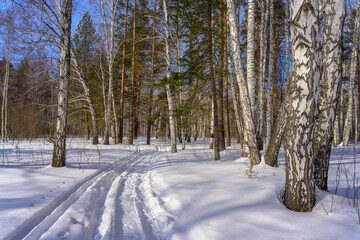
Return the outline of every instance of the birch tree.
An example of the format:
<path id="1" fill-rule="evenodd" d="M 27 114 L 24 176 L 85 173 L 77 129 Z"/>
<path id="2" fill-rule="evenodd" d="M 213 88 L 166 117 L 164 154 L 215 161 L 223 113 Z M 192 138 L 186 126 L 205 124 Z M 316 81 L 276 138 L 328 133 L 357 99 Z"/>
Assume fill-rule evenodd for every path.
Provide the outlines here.
<path id="1" fill-rule="evenodd" d="M 319 11 L 319 5 L 317 0 L 291 1 L 291 31 L 293 64 L 292 73 L 292 80 L 294 84 L 290 85 L 289 96 L 290 103 L 287 112 L 287 122 L 285 132 L 284 144 L 286 151 L 286 179 L 284 197 L 284 203 L 290 210 L 304 212 L 311 211 L 315 203 L 315 188 L 313 168 L 313 143 L 317 98 L 318 87 L 320 78 L 320 61 L 321 55 L 318 49 L 320 40 L 318 15 Z"/>
<path id="2" fill-rule="evenodd" d="M 96 111 L 93 99 L 88 85 L 86 81 L 83 73 L 78 62 L 78 60 L 74 51 L 71 47 L 71 52 L 72 60 L 74 67 L 74 69 L 78 76 L 78 79 L 84 89 L 85 97 L 87 101 L 92 120 L 92 126 L 93 130 L 92 137 L 92 144 L 96 145 L 97 143 L 98 145 L 98 123 Z"/>
<path id="3" fill-rule="evenodd" d="M 110 1 L 102 0 L 97 0 L 93 2 L 100 5 L 97 14 L 102 22 L 100 26 L 102 27 L 103 31 L 100 35 L 104 46 L 106 59 L 107 63 L 108 81 L 108 91 L 106 95 L 105 105 L 105 123 L 104 142 L 105 146 L 109 144 L 110 131 L 110 127 L 111 123 L 110 120 L 112 104 L 113 92 L 114 65 L 115 57 L 119 47 L 115 45 L 115 21 L 118 4 L 118 0 L 108 0 Z M 115 138 L 115 142 L 117 142 L 117 136 L 112 136 Z"/>
<path id="4" fill-rule="evenodd" d="M 61 167 L 65 166 L 66 152 L 66 132 L 67 118 L 68 96 L 70 76 L 71 44 L 71 32 L 72 0 L 63 0 L 61 9 L 60 14 L 61 19 L 60 34 L 60 49 L 59 72 L 59 77 L 58 96 L 56 122 L 55 136 L 54 141 L 54 147 L 52 159 L 52 167 Z"/>
<path id="5" fill-rule="evenodd" d="M 330 1 L 320 0 L 321 14 L 324 19 L 324 23 L 322 35 L 322 71 L 321 90 L 319 102 L 319 110 L 317 118 L 314 141 L 314 169 L 315 183 L 321 190 L 327 190 L 327 179 L 331 149 L 333 129 L 337 106 L 342 67 L 342 32 L 345 15 L 345 0 L 328 0 Z"/>
<path id="6" fill-rule="evenodd" d="M 256 84 L 256 79 L 255 56 L 256 45 L 255 38 L 255 11 L 256 1 L 254 0 L 248 0 L 248 8 L 247 31 L 247 83 L 247 87 L 248 89 L 250 102 L 251 112 L 254 122 L 256 118 L 256 104 L 255 100 Z"/>
<path id="7" fill-rule="evenodd" d="M 166 91 L 168 103 L 169 117 L 170 132 L 171 144 L 171 150 L 172 154 L 177 152 L 176 139 L 176 128 L 174 112 L 174 101 L 171 89 L 170 84 L 168 81 L 166 84 Z M 164 17 L 165 35 L 165 48 L 166 74 L 167 79 L 170 79 L 171 75 L 170 56 L 170 48 L 169 43 L 170 39 L 169 34 L 169 29 L 168 16 L 167 5 L 166 0 L 163 0 Z"/>
<path id="8" fill-rule="evenodd" d="M 233 55 L 235 66 L 236 76 L 239 87 L 240 95 L 240 99 L 242 111 L 242 115 L 244 120 L 244 132 L 246 144 L 248 146 L 250 155 L 251 163 L 254 164 L 260 164 L 260 157 L 256 137 L 256 131 L 255 126 L 251 112 L 251 104 L 248 92 L 249 92 L 246 85 L 246 81 L 243 67 L 241 57 L 240 43 L 237 29 L 235 9 L 234 0 L 227 0 L 227 15 L 230 35 L 231 37 L 231 47 Z"/>

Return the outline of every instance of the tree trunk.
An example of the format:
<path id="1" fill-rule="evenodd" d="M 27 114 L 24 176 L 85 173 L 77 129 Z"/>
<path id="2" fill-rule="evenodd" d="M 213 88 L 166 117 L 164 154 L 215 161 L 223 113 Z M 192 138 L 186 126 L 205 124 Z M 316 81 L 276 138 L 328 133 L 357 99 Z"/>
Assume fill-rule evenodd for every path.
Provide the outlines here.
<path id="1" fill-rule="evenodd" d="M 71 48 L 71 27 L 72 5 L 72 0 L 65 0 L 62 2 L 61 21 L 61 28 L 60 49 L 59 72 L 58 100 L 57 107 L 56 128 L 55 132 L 54 147 L 52 159 L 52 167 L 61 167 L 65 166 L 66 156 L 66 134 L 67 118 L 68 96 L 70 76 L 70 66 L 71 56 L 70 52 Z"/>
<path id="2" fill-rule="evenodd" d="M 123 40 L 124 38 L 123 45 L 122 67 L 121 70 L 122 70 L 121 77 L 121 82 L 120 97 L 120 101 L 119 108 L 120 106 L 119 117 L 119 143 L 123 143 L 124 125 L 124 98 L 125 78 L 125 71 L 126 51 L 127 30 L 128 10 L 128 4 L 129 0 L 126 0 L 126 7 L 124 25 L 124 35 Z"/>
<path id="3" fill-rule="evenodd" d="M 128 142 L 129 144 L 133 144 L 135 128 L 135 104 L 136 100 L 135 85 L 135 60 L 136 40 L 136 0 L 134 0 L 133 19 L 133 26 L 132 53 L 132 59 L 131 80 L 131 93 L 130 114 L 130 124 L 128 136 Z"/>
<path id="4" fill-rule="evenodd" d="M 150 144 L 151 134 L 152 119 L 152 115 L 153 103 L 152 105 L 153 97 L 153 91 L 154 75 L 154 71 L 155 53 L 155 49 L 156 25 L 156 18 L 153 18 L 153 30 L 152 49 L 152 57 L 151 64 L 150 83 L 149 103 L 148 110 L 147 130 L 147 142 L 148 146 Z M 156 10 L 157 0 L 155 0 L 154 5 L 154 13 L 156 13 Z"/>
<path id="5" fill-rule="evenodd" d="M 248 7 L 247 30 L 247 82 L 247 86 L 249 94 L 251 112 L 254 123 L 255 123 L 257 118 L 255 97 L 256 87 L 256 71 L 255 62 L 256 64 L 255 55 L 256 48 L 255 35 L 255 16 L 256 0 L 248 0 Z"/>
<path id="6" fill-rule="evenodd" d="M 295 84 L 290 84 L 289 91 L 290 102 L 287 111 L 287 121 L 284 140 L 286 152 L 286 180 L 284 196 L 284 203 L 290 210 L 302 212 L 310 212 L 315 204 L 315 188 L 313 168 L 313 142 L 317 100 L 316 94 L 319 86 L 320 74 L 320 66 L 321 56 L 319 50 L 320 35 L 319 32 L 319 16 L 318 18 L 319 6 L 317 0 L 291 1 L 291 33 L 293 56 L 292 80 Z"/>
<path id="7" fill-rule="evenodd" d="M 219 58 L 218 62 L 219 66 L 218 65 L 219 70 L 218 77 L 218 88 L 217 92 L 218 100 L 218 123 L 219 127 L 218 131 L 219 139 L 219 150 L 221 151 L 225 150 L 225 140 L 224 107 L 224 52 L 224 46 L 225 48 L 224 43 L 225 43 L 224 38 L 224 13 L 221 5 L 219 12 L 219 24 L 220 28 L 219 45 Z M 215 56 L 215 51 L 213 53 Z"/>
<path id="8" fill-rule="evenodd" d="M 290 29 L 289 24 L 289 0 L 285 0 L 285 52 L 286 65 L 285 76 L 285 86 L 287 86 L 290 81 L 290 55 L 289 36 Z"/>
<path id="9" fill-rule="evenodd" d="M 267 86 L 268 86 L 267 99 L 267 106 L 266 127 L 266 144 L 265 149 L 267 149 L 270 141 L 272 121 L 273 119 L 273 97 L 274 75 L 274 22 L 273 24 L 274 18 L 274 2 L 273 0 L 269 0 L 270 19 L 269 40 L 269 60 Z"/>
<path id="10" fill-rule="evenodd" d="M 339 114 L 339 108 L 340 110 L 339 106 L 340 104 L 338 101 L 336 112 L 334 124 L 334 134 L 333 132 L 334 138 L 333 143 L 333 147 L 337 147 L 340 143 L 340 131 Z"/>
<path id="11" fill-rule="evenodd" d="M 356 80 L 357 74 L 357 63 L 359 44 L 359 36 L 360 14 L 360 0 L 358 0 L 357 3 L 356 12 L 355 27 L 353 33 L 353 39 L 352 41 L 353 47 L 352 51 L 351 68 L 349 85 L 348 96 L 348 104 L 345 118 L 343 136 L 343 146 L 347 146 L 349 142 L 351 129 L 352 128 L 353 106 L 353 96 L 354 84 Z"/>
<path id="12" fill-rule="evenodd" d="M 215 79 L 214 62 L 213 55 L 213 51 L 214 45 L 213 47 L 212 20 L 213 11 L 212 4 L 209 0 L 208 2 L 208 6 L 207 21 L 208 25 L 207 25 L 209 33 L 208 32 L 209 40 L 209 55 L 210 61 L 209 60 L 210 67 L 209 65 L 210 69 L 211 89 L 212 93 L 213 113 L 214 113 L 213 120 L 214 121 L 213 128 L 214 128 L 213 133 L 214 139 L 213 137 L 214 160 L 219 160 L 220 158 L 219 126 L 218 117 L 217 91 L 216 83 Z"/>
<path id="13" fill-rule="evenodd" d="M 117 114 L 115 102 L 114 93 L 112 95 L 112 105 L 114 121 L 114 130 L 115 130 L 113 135 L 112 136 L 114 140 L 115 145 L 116 144 L 119 144 L 119 139 L 118 135 L 119 131 L 117 118 Z"/>
<path id="14" fill-rule="evenodd" d="M 5 73 L 3 86 L 2 111 L 1 123 L 2 123 L 1 131 L 2 135 L 2 140 L 3 142 L 7 142 L 7 118 L 8 98 L 8 90 L 9 86 L 10 70 L 10 43 L 8 42 L 6 62 L 5 65 Z"/>
<path id="15" fill-rule="evenodd" d="M 176 128 L 174 112 L 174 102 L 170 85 L 168 82 L 166 85 L 166 91 L 168 103 L 169 115 L 170 134 L 171 144 L 171 150 L 172 154 L 177 152 L 176 137 Z M 168 20 L 167 7 L 166 0 L 163 0 L 163 4 L 164 12 L 166 35 L 165 36 L 165 47 L 166 69 L 166 75 L 168 80 L 170 79 L 171 75 L 171 67 L 170 56 L 169 35 Z"/>
<path id="16" fill-rule="evenodd" d="M 228 52 L 229 51 L 225 50 L 224 59 L 226 63 L 225 66 L 225 71 L 226 73 L 224 81 L 224 101 L 225 105 L 224 124 L 225 129 L 226 147 L 232 146 L 231 145 L 231 138 L 230 131 L 231 133 L 230 127 L 229 108 L 229 103 L 228 88 L 229 74 L 227 69 L 229 68 L 227 58 L 228 60 Z M 225 46 L 229 45 L 228 44 L 226 38 L 225 39 Z M 231 75 L 230 81 L 233 81 L 233 79 Z M 224 48 L 227 49 L 227 47 Z"/>
<path id="17" fill-rule="evenodd" d="M 314 171 L 315 183 L 321 190 L 327 190 L 327 184 L 329 163 L 331 150 L 331 143 L 333 139 L 333 130 L 339 94 L 339 88 L 342 75 L 342 34 L 343 24 L 345 17 L 345 0 L 330 0 L 325 3 L 321 1 L 320 6 L 323 10 L 322 14 L 324 17 L 324 24 L 322 36 L 322 42 L 323 46 L 322 53 L 322 74 L 321 89 L 319 103 L 319 110 L 315 129 L 314 146 Z M 326 4 L 325 7 L 321 5 Z"/>
<path id="18" fill-rule="evenodd" d="M 242 122 L 240 118 L 240 115 L 238 103 L 236 97 L 236 92 L 237 94 L 235 83 L 234 85 L 234 80 L 230 55 L 228 57 L 229 81 L 231 87 L 233 103 L 235 112 L 236 127 L 237 127 L 239 134 L 244 131 Z M 240 136 L 240 143 L 243 150 L 244 148 L 243 139 Z"/>
<path id="19" fill-rule="evenodd" d="M 249 149 L 250 154 L 251 164 L 259 164 L 261 160 L 257 144 L 256 133 L 255 125 L 253 119 L 251 112 L 251 105 L 247 87 L 245 82 L 246 82 L 244 71 L 242 64 L 240 46 L 236 23 L 235 8 L 233 0 L 227 0 L 227 8 L 228 22 L 230 30 L 232 51 L 235 65 L 236 76 L 239 87 L 241 102 L 242 113 L 244 121 L 244 131 L 246 143 Z"/>
<path id="20" fill-rule="evenodd" d="M 269 8 L 266 4 L 267 0 L 262 0 L 261 11 L 261 33 L 260 50 L 259 83 L 259 90 L 258 101 L 259 111 L 257 129 L 257 135 L 263 146 L 263 133 L 264 113 L 264 84 L 266 69 L 265 64 L 266 66 L 267 35 L 267 28 L 269 16 Z"/>

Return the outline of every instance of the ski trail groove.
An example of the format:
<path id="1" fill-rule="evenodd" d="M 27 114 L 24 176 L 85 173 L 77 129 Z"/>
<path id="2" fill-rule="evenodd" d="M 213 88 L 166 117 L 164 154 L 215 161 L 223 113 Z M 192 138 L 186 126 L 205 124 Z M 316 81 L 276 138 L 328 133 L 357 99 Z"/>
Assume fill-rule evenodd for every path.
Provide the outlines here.
<path id="1" fill-rule="evenodd" d="M 13 232 L 8 235 L 4 240 L 15 239 L 62 239 L 87 240 L 91 239 L 100 240 L 127 239 L 126 240 L 144 239 L 148 240 L 169 239 L 172 229 L 174 218 L 163 208 L 160 200 L 152 191 L 149 172 L 152 162 L 158 159 L 158 156 L 164 152 L 159 149 L 144 149 L 140 152 L 136 146 L 136 152 L 90 175 L 75 185 L 27 220 Z"/>
<path id="2" fill-rule="evenodd" d="M 137 151 L 129 156 L 128 156 L 121 159 L 115 163 L 109 165 L 84 178 L 84 179 L 76 184 L 67 191 L 58 197 L 48 205 L 41 209 L 32 216 L 26 220 L 17 228 L 12 232 L 4 238 L 4 240 L 17 239 L 39 239 L 43 233 L 47 231 L 68 208 L 81 197 L 81 195 L 89 189 L 93 185 L 101 179 L 105 177 L 110 172 L 117 168 L 126 168 L 134 159 L 138 158 L 142 154 Z"/>

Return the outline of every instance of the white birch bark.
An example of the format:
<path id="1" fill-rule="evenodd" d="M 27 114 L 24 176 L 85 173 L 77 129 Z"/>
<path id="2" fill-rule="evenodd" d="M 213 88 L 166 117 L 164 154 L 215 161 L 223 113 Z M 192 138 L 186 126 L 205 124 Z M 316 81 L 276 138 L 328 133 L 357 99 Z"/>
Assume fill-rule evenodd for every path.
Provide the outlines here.
<path id="1" fill-rule="evenodd" d="M 244 135 L 246 135 L 246 143 L 249 149 L 251 162 L 253 164 L 260 164 L 260 157 L 258 148 L 257 143 L 255 126 L 251 112 L 251 105 L 249 97 L 249 93 L 248 89 L 246 85 L 246 81 L 242 64 L 241 56 L 240 43 L 237 29 L 235 9 L 234 0 L 227 0 L 227 12 L 229 28 L 231 38 L 231 42 L 232 50 L 235 66 L 236 76 L 239 87 L 241 102 L 242 114 L 244 121 Z"/>
<path id="2" fill-rule="evenodd" d="M 169 114 L 170 134 L 171 146 L 171 150 L 172 154 L 177 152 L 176 139 L 176 127 L 174 113 L 174 102 L 170 85 L 168 82 L 166 85 L 166 89 L 168 104 Z M 167 5 L 166 0 L 163 0 L 164 18 L 165 29 L 166 33 L 165 38 L 165 49 L 166 71 L 166 77 L 169 79 L 171 76 L 170 56 L 169 43 L 169 39 L 168 18 Z"/>
<path id="3" fill-rule="evenodd" d="M 256 122 L 257 117 L 256 110 L 256 105 L 255 98 L 257 79 L 256 79 L 255 56 L 256 45 L 255 40 L 255 4 L 256 6 L 255 0 L 248 0 L 248 13 L 247 24 L 248 22 L 247 29 L 247 86 L 249 94 L 250 103 L 251 109 L 251 113 L 253 117 L 254 122 Z"/>
<path id="4" fill-rule="evenodd" d="M 343 24 L 345 17 L 345 0 L 320 0 L 321 14 L 324 18 L 324 23 L 322 37 L 322 74 L 321 89 L 319 103 L 319 111 L 317 117 L 316 127 L 314 141 L 314 169 L 315 183 L 321 190 L 327 190 L 327 179 L 331 149 L 332 136 L 339 94 L 340 81 L 342 74 L 342 34 Z"/>
<path id="5" fill-rule="evenodd" d="M 58 100 L 57 106 L 56 127 L 55 132 L 54 147 L 52 159 L 52 167 L 61 167 L 65 166 L 66 152 L 66 132 L 67 118 L 68 96 L 70 76 L 70 63 L 71 57 L 70 53 L 71 47 L 71 26 L 72 4 L 72 0 L 65 0 L 62 2 L 61 21 L 61 28 L 60 49 L 59 72 Z"/>
<path id="6" fill-rule="evenodd" d="M 287 121 L 284 142 L 286 153 L 286 181 L 284 195 L 284 203 L 290 210 L 304 212 L 311 211 L 315 203 L 315 188 L 313 168 L 313 144 L 317 96 L 320 77 L 320 67 L 321 55 L 319 51 L 320 34 L 319 33 L 319 5 L 317 0 L 304 0 L 300 1 L 291 1 L 291 28 L 292 50 L 293 61 L 292 64 L 292 77 L 291 81 L 295 82 L 289 86 L 290 103 L 287 112 Z"/>
<path id="7" fill-rule="evenodd" d="M 349 142 L 351 129 L 352 128 L 353 108 L 353 100 L 354 82 L 356 81 L 357 75 L 357 63 L 359 44 L 359 38 L 360 16 L 360 0 L 358 0 L 357 3 L 356 12 L 355 27 L 353 33 L 353 37 L 352 42 L 353 46 L 352 51 L 352 55 L 350 73 L 350 77 L 348 95 L 348 104 L 344 123 L 343 140 L 343 146 L 347 146 Z"/>

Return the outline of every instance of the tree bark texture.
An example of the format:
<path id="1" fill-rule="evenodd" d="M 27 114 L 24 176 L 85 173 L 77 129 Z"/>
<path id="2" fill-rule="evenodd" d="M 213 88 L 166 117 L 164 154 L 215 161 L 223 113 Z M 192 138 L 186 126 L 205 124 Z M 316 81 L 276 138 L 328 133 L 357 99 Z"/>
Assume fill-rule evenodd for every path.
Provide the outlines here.
<path id="1" fill-rule="evenodd" d="M 318 49 L 320 40 L 319 27 L 319 5 L 317 0 L 307 0 L 299 1 L 291 0 L 291 32 L 293 61 L 292 76 L 292 80 L 295 84 L 290 84 L 289 88 L 289 107 L 287 110 L 287 121 L 284 140 L 286 153 L 286 180 L 284 196 L 284 203 L 290 210 L 302 212 L 310 212 L 315 204 L 315 188 L 313 168 L 313 143 L 317 98 L 316 94 L 320 78 L 320 65 L 321 55 Z"/>
<path id="2" fill-rule="evenodd" d="M 56 125 L 54 142 L 54 146 L 52 160 L 52 167 L 61 167 L 65 166 L 66 156 L 66 134 L 67 118 L 68 96 L 70 76 L 71 52 L 71 26 L 72 4 L 72 0 L 64 0 L 62 5 L 61 18 L 61 28 L 60 49 L 59 72 L 58 100 L 57 107 Z"/>
<path id="3" fill-rule="evenodd" d="M 170 85 L 168 82 L 166 85 L 166 91 L 168 103 L 169 116 L 170 134 L 171 146 L 171 150 L 172 154 L 177 152 L 176 133 L 176 128 L 174 112 L 174 101 L 173 96 Z M 166 0 L 163 0 L 164 15 L 165 21 L 164 21 L 166 33 L 165 38 L 165 50 L 166 70 L 166 74 L 168 81 L 171 77 L 171 73 L 170 50 L 169 42 L 170 40 L 168 24 L 168 16 L 167 5 Z"/>
<path id="4" fill-rule="evenodd" d="M 345 0 L 328 0 L 330 1 L 321 0 L 320 4 L 324 21 L 322 37 L 322 72 L 321 89 L 319 103 L 319 110 L 317 118 L 314 141 L 314 171 L 315 183 L 321 190 L 327 190 L 327 184 L 329 163 L 331 150 L 331 145 L 333 138 L 333 130 L 339 94 L 339 88 L 342 75 L 342 32 L 345 15 Z"/>

